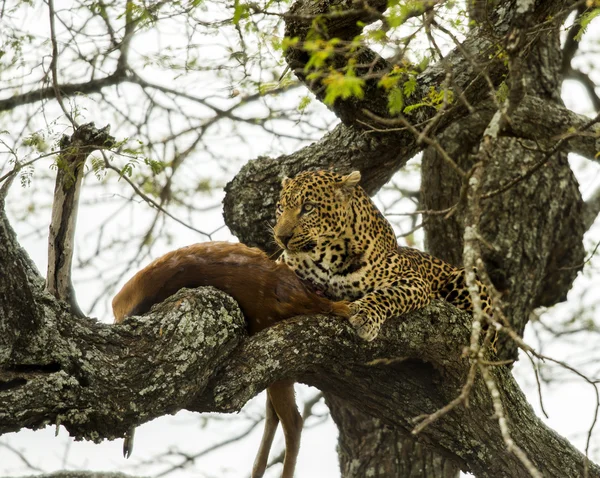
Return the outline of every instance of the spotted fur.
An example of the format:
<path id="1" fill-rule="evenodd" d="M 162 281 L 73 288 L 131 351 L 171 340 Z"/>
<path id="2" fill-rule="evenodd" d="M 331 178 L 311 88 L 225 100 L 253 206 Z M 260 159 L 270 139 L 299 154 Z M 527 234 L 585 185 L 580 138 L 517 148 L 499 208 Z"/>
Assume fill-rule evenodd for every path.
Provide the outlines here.
<path id="1" fill-rule="evenodd" d="M 441 298 L 464 310 L 472 310 L 471 298 L 466 286 L 464 272 L 437 258 L 412 248 L 399 247 L 392 227 L 358 183 L 361 175 L 357 170 L 346 176 L 326 171 L 302 172 L 293 179 L 284 179 L 277 209 L 277 223 L 274 229 L 275 241 L 284 250 L 281 259 L 302 279 L 310 282 L 332 300 L 352 300 L 350 322 L 356 329 L 359 336 L 368 341 L 375 339 L 384 320 L 424 307 L 434 298 Z M 483 308 L 486 313 L 491 313 L 490 300 L 483 285 L 479 284 Z"/>

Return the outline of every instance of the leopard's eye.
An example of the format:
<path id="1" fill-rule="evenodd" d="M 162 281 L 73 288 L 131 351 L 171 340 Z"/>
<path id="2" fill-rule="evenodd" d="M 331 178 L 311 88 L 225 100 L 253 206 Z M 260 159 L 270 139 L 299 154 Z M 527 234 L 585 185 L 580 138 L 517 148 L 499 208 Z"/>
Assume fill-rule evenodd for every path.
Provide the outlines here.
<path id="1" fill-rule="evenodd" d="M 277 203 L 276 209 L 276 213 L 277 215 L 281 215 L 283 212 L 283 207 L 281 203 Z"/>
<path id="2" fill-rule="evenodd" d="M 305 214 L 309 213 L 315 209 L 316 208 L 316 204 L 315 203 L 307 202 L 303 204 L 301 210 L 301 214 Z"/>

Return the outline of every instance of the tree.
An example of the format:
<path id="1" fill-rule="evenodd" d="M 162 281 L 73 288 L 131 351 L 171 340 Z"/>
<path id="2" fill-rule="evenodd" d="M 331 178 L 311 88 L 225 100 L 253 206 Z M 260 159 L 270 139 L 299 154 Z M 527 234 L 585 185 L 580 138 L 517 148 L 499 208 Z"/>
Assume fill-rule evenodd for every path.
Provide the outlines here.
<path id="1" fill-rule="evenodd" d="M 91 149 L 112 150 L 90 163 L 102 182 L 117 174 L 158 211 L 154 222 L 137 238 L 142 246 L 151 243 L 163 215 L 178 205 L 194 213 L 195 207 L 180 194 L 185 186 L 199 192 L 203 183 L 195 178 L 183 186 L 173 181 L 177 172 L 187 168 L 210 128 L 225 119 L 266 128 L 295 118 L 266 96 L 300 86 L 291 81 L 270 85 L 251 71 L 252 64 L 267 57 L 265 44 L 249 42 L 265 34 L 264 24 L 273 17 L 285 24 L 285 36 L 278 44 L 295 76 L 320 101 L 328 105 L 342 122 L 313 144 L 276 158 L 261 157 L 247 163 L 225 189 L 224 216 L 227 226 L 243 242 L 273 250 L 264 223 L 272 223 L 280 178 L 310 168 L 359 169 L 368 193 L 375 193 L 419 151 L 423 151 L 420 200 L 427 250 L 444 259 L 478 271 L 494 292 L 496 317 L 488 331 L 497 331 L 496 354 L 486 347 L 493 334 L 481 332 L 482 316 L 476 312 L 475 320 L 441 302 L 399 320 L 387 322 L 380 339 L 365 345 L 345 323 L 325 318 L 297 318 L 246 340 L 242 319 L 234 302 L 214 290 L 182 291 L 143 319 L 115 328 L 79 316 L 69 280 L 49 290 L 67 303 L 47 292 L 42 278 L 14 235 L 5 212 L 4 198 L 18 173 L 27 182 L 29 165 L 16 150 L 25 133 L 9 132 L 14 167 L 2 176 L 0 319 L 2 346 L 0 433 L 60 423 L 75 437 L 96 440 L 121 436 L 130 426 L 182 409 L 194 411 L 236 411 L 274 380 L 291 377 L 321 389 L 340 432 L 339 458 L 343 476 L 409 476 L 411 467 L 424 469 L 427 476 L 456 476 L 458 468 L 483 476 L 600 476 L 600 469 L 536 417 L 507 366 L 518 356 L 549 360 L 520 338 L 535 308 L 562 302 L 586 260 L 583 237 L 600 211 L 599 193 L 584 202 L 566 156 L 571 151 L 591 159 L 597 157 L 598 117 L 592 120 L 565 108 L 559 95 L 563 75 L 585 84 L 597 111 L 599 102 L 591 78 L 571 65 L 580 37 L 598 11 L 593 2 L 559 1 L 469 3 L 470 24 L 459 26 L 455 6 L 434 1 L 398 3 L 297 0 L 292 6 L 236 2 L 224 19 L 216 4 L 174 2 L 77 4 L 72 10 L 87 14 L 84 25 L 74 28 L 71 15 L 49 3 L 51 59 L 31 67 L 37 81 L 14 77 L 10 86 L 24 90 L 0 101 L 7 121 L 23 117 L 34 125 L 41 107 L 46 115 L 58 105 L 69 122 L 62 128 L 69 133 L 58 149 L 57 173 L 71 188 L 56 187 L 54 224 L 66 225 L 73 216 L 58 200 L 61 191 L 71 191 Z M 197 96 L 144 78 L 139 61 L 167 65 L 173 76 L 209 69 L 187 44 L 185 61 L 177 63 L 176 46 L 157 57 L 132 60 L 134 40 L 170 17 L 182 22 L 192 45 L 200 27 L 210 31 L 223 26 L 238 35 L 239 44 L 217 68 L 243 86 L 260 91 L 252 96 L 231 88 L 228 99 Z M 132 132 L 131 139 L 119 141 L 79 121 L 109 108 L 119 120 L 112 130 L 119 136 Z M 7 31 L 13 45 L 5 67 L 28 66 L 18 51 L 39 41 L 14 28 Z M 69 279 L 69 240 L 53 242 L 57 253 L 49 268 L 62 280 Z M 429 50 L 418 66 L 402 58 L 420 31 L 429 42 Z M 67 32 L 85 33 L 99 44 L 57 43 L 58 21 Z M 260 120 L 247 120 L 242 109 L 251 102 L 263 102 L 271 110 Z M 25 125 L 28 145 L 43 151 L 46 133 Z M 577 15 L 561 48 L 560 33 L 572 11 Z M 147 104 L 136 110 L 134 91 L 146 95 Z M 413 19 L 416 25 L 407 39 L 398 36 Z M 151 121 L 156 115 L 167 118 L 160 126 Z M 1 16 L 21 15 L 17 7 Z M 92 36 L 100 25 L 105 36 Z M 141 252 L 123 270 L 143 256 Z"/>

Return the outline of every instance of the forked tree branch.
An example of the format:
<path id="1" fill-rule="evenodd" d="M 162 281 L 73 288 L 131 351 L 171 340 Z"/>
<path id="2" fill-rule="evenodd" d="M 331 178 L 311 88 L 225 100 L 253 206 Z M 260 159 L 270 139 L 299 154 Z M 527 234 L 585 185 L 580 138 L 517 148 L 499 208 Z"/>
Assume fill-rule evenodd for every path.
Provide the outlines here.
<path id="1" fill-rule="evenodd" d="M 182 408 L 199 412 L 235 412 L 271 382 L 288 376 L 343 398 L 389 425 L 411 431 L 416 424 L 411 418 L 429 414 L 450 401 L 463 383 L 469 366 L 461 351 L 468 341 L 470 318 L 445 303 L 435 303 L 424 310 L 386 323 L 379 339 L 366 345 L 344 321 L 321 317 L 292 319 L 251 338 L 245 338 L 243 318 L 232 300 L 211 288 L 195 291 L 181 291 L 142 320 L 133 318 L 123 326 L 111 326 L 70 316 L 55 303 L 45 304 L 49 320 L 31 337 L 27 363 L 15 360 L 3 363 L 0 372 L 0 398 L 5 406 L 0 413 L 0 433 L 61 423 L 75 437 L 96 440 L 120 437 L 129 427 Z M 468 409 L 459 407 L 431 424 L 419 435 L 424 443 L 453 456 L 467 469 L 482 477 L 513 476 L 525 476 L 525 469 L 507 452 L 495 420 L 489 417 L 490 397 L 482 380 L 478 377 L 472 389 Z M 547 477 L 578 476 L 583 468 L 584 457 L 537 418 L 508 370 L 499 366 L 491 371 L 500 388 L 507 418 L 515 442 L 530 456 Z M 590 466 L 590 477 L 600 476 L 600 468 Z"/>
<path id="2" fill-rule="evenodd" d="M 336 395 L 389 425 L 410 432 L 416 424 L 412 418 L 432 413 L 456 397 L 469 371 L 469 363 L 463 356 L 463 347 L 469 343 L 470 317 L 445 303 L 437 302 L 420 311 L 385 323 L 380 338 L 368 344 L 360 340 L 346 321 L 321 317 L 293 319 L 247 339 L 243 318 L 234 300 L 213 289 L 182 290 L 143 319 L 133 318 L 118 327 L 99 323 L 92 319 L 78 319 L 44 291 L 43 283 L 25 252 L 20 248 L 2 209 L 0 215 L 0 258 L 11 280 L 0 280 L 0 335 L 2 342 L 0 361 L 0 433 L 61 424 L 75 437 L 95 440 L 121 437 L 129 427 L 181 409 L 202 412 L 235 412 L 271 382 L 288 376 Z M 426 444 L 454 457 L 464 468 L 482 477 L 512 476 L 526 476 L 522 464 L 507 452 L 495 419 L 490 418 L 491 401 L 485 384 L 478 376 L 471 391 L 468 410 L 460 406 L 429 425 L 418 437 Z M 495 367 L 491 371 L 498 386 L 513 439 L 548 477 L 580 476 L 585 458 L 568 442 L 539 421 L 506 367 Z M 591 464 L 589 477 L 600 477 L 600 469 Z"/>

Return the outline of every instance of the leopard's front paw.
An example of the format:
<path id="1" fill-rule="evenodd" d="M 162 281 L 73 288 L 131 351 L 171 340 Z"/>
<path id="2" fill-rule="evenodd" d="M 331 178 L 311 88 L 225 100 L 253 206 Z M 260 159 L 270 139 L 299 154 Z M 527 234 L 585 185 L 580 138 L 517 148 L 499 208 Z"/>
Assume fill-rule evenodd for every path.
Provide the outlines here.
<path id="1" fill-rule="evenodd" d="M 380 323 L 371 315 L 358 304 L 354 303 L 350 305 L 350 311 L 351 315 L 349 319 L 350 324 L 355 328 L 358 336 L 367 341 L 372 341 L 378 335 L 380 328 Z"/>

